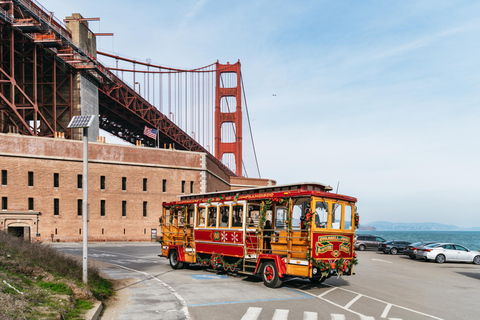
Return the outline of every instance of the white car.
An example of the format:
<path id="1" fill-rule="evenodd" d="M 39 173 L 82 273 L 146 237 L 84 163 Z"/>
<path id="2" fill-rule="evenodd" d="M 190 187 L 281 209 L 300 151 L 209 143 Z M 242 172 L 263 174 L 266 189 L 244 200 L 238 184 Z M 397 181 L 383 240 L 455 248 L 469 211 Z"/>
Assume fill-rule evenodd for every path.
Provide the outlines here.
<path id="1" fill-rule="evenodd" d="M 433 243 L 417 249 L 416 258 L 422 258 L 426 261 L 433 260 L 438 263 L 442 263 L 448 261 L 466 262 L 470 262 L 476 264 L 480 264 L 480 252 L 476 251 L 472 251 L 460 245 L 451 243 Z"/>

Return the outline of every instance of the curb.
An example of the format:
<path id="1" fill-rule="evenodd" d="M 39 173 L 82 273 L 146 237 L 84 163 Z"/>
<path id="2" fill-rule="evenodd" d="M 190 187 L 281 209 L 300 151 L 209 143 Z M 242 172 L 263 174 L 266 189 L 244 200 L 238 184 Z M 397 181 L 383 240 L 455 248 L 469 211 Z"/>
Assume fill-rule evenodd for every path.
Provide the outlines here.
<path id="1" fill-rule="evenodd" d="M 103 304 L 99 301 L 95 301 L 94 304 L 93 308 L 87 311 L 87 312 L 85 315 L 85 319 L 88 320 L 95 320 L 99 319 L 100 314 L 103 308 Z"/>

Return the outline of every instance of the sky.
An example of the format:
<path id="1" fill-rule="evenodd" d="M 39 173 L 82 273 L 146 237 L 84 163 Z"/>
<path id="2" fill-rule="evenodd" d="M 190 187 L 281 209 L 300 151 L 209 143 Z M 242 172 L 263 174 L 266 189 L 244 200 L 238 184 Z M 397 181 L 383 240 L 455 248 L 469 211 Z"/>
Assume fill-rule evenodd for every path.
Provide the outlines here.
<path id="1" fill-rule="evenodd" d="M 40 0 L 41 4 L 61 19 L 77 11 L 85 17 L 100 17 L 100 22 L 89 22 L 93 32 L 114 32 L 114 37 L 98 38 L 97 49 L 144 61 L 148 58 L 160 65 L 187 69 L 205 66 L 218 60 L 222 63 L 241 61 L 244 86 L 261 175 L 280 184 L 314 181 L 330 184 L 339 193 L 357 197 L 361 224 L 377 221 L 406 222 L 434 222 L 466 227 L 480 227 L 480 120 L 480 1 L 264 1 L 260 0 L 230 1 L 189 0 L 184 1 Z"/>

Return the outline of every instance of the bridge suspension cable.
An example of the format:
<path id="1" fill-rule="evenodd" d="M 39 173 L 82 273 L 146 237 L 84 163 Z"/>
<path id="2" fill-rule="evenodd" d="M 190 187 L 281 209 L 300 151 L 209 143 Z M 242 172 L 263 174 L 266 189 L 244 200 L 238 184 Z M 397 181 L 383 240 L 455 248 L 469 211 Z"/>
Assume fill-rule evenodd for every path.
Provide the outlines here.
<path id="1" fill-rule="evenodd" d="M 215 123 L 214 119 L 216 86 L 216 73 L 220 72 L 222 87 L 229 88 L 236 86 L 236 78 L 229 77 L 228 67 L 217 69 L 218 63 L 213 63 L 200 68 L 186 69 L 167 67 L 152 63 L 149 58 L 145 62 L 100 51 L 96 53 L 108 59 L 110 63 L 106 65 L 108 70 L 112 72 L 158 110 L 211 153 L 215 155 Z M 242 87 L 242 98 L 246 107 L 241 111 L 247 115 L 245 125 L 248 125 L 248 130 L 243 130 L 250 135 L 252 149 L 243 147 L 242 154 L 249 154 L 253 153 L 254 157 L 247 156 L 248 161 L 254 160 L 259 178 L 260 174 L 246 102 L 245 92 Z M 235 124 L 225 123 L 229 125 L 222 126 L 222 142 L 234 142 L 236 138 Z M 235 158 L 225 154 L 221 161 L 235 173 Z M 231 103 L 228 98 L 221 101 L 221 108 L 226 107 L 229 113 Z M 248 165 L 242 160 L 244 175 L 247 176 L 247 166 L 251 168 L 252 164 Z M 243 88 L 243 78 L 241 82 Z"/>

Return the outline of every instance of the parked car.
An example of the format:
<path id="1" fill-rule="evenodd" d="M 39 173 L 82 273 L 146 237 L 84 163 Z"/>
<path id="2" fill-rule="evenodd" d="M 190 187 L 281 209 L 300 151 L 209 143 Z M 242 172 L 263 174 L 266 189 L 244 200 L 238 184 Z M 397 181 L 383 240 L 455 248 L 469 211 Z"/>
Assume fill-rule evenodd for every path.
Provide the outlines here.
<path id="1" fill-rule="evenodd" d="M 379 244 L 378 249 L 376 250 L 381 251 L 386 254 L 391 253 L 389 254 L 395 255 L 398 253 L 402 253 L 405 246 L 409 245 L 411 243 L 410 242 L 402 240 L 392 240 L 394 241 L 389 241 Z"/>
<path id="2" fill-rule="evenodd" d="M 377 248 L 379 244 L 384 242 L 386 241 L 384 238 L 372 235 L 357 235 L 355 238 L 354 247 L 356 250 L 363 251 L 367 249 L 368 248 Z"/>
<path id="3" fill-rule="evenodd" d="M 447 261 L 472 262 L 475 264 L 480 264 L 480 252 L 476 251 L 471 251 L 463 246 L 457 244 L 449 243 L 433 243 L 417 249 L 416 256 L 422 258 L 426 261 L 433 260 L 438 263 L 443 263 Z"/>
<path id="4" fill-rule="evenodd" d="M 434 243 L 436 243 L 432 241 L 420 241 L 422 242 L 418 242 L 412 243 L 408 245 L 404 248 L 403 253 L 404 255 L 408 255 L 411 259 L 416 259 L 416 253 L 418 248 L 421 247 Z"/>

